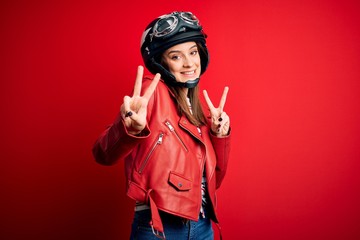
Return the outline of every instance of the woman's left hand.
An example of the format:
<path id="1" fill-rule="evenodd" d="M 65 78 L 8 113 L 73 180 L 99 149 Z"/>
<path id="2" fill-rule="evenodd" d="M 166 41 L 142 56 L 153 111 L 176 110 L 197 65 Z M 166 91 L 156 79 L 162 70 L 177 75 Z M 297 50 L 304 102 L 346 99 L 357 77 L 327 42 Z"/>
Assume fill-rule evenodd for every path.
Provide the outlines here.
<path id="1" fill-rule="evenodd" d="M 203 91 L 204 96 L 207 104 L 209 108 L 211 116 L 211 123 L 212 121 L 211 127 L 211 131 L 217 136 L 224 136 L 228 135 L 230 127 L 230 119 L 228 115 L 223 111 L 226 100 L 227 94 L 230 88 L 226 87 L 225 87 L 221 98 L 219 106 L 216 108 L 214 106 L 208 95 L 206 90 Z"/>

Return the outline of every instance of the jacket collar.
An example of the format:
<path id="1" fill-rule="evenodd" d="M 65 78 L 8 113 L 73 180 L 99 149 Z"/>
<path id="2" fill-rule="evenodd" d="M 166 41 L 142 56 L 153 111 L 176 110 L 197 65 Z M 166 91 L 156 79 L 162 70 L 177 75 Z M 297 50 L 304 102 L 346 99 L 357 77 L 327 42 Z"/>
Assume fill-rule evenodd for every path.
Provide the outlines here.
<path id="1" fill-rule="evenodd" d="M 186 117 L 187 116 L 183 116 L 185 115 L 181 116 L 178 122 L 178 125 L 183 129 L 190 133 L 193 137 L 197 138 L 199 141 L 203 142 L 203 140 L 199 132 L 197 127 L 192 124 L 191 123 Z"/>

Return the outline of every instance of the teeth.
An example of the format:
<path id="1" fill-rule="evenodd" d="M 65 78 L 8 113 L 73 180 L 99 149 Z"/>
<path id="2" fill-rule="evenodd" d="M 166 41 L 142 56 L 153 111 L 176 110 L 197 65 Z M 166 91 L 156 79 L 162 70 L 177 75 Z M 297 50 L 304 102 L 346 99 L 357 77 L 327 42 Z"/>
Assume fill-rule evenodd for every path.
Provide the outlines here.
<path id="1" fill-rule="evenodd" d="M 190 74 L 194 74 L 195 71 L 191 71 L 189 72 L 183 72 L 183 74 L 190 75 Z"/>

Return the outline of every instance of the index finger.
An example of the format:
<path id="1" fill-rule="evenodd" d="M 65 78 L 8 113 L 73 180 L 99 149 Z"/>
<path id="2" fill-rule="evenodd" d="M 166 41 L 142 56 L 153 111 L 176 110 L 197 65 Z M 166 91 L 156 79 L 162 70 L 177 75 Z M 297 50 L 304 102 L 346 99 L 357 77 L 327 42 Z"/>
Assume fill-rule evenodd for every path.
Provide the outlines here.
<path id="1" fill-rule="evenodd" d="M 220 101 L 219 107 L 222 112 L 226 101 L 228 90 L 229 92 L 229 87 L 226 86 L 224 89 L 223 94 Z"/>
<path id="2" fill-rule="evenodd" d="M 215 109 L 215 108 L 210 99 L 208 95 L 206 90 L 203 90 L 203 94 L 206 102 L 210 110 Z"/>
<path id="3" fill-rule="evenodd" d="M 142 66 L 138 66 L 137 71 L 136 79 L 135 83 L 134 88 L 133 96 L 140 96 L 142 83 L 143 77 L 144 68 Z"/>
<path id="4" fill-rule="evenodd" d="M 155 90 L 156 87 L 159 82 L 161 76 L 158 72 L 153 79 L 149 86 L 146 90 L 143 97 L 144 97 L 149 100 Z"/>

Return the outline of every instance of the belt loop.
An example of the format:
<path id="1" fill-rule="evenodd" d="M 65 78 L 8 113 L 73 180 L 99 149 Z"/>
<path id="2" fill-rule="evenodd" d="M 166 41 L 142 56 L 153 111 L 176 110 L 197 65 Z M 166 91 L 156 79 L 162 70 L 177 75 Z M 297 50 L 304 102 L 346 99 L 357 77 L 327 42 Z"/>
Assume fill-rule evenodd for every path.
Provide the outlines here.
<path id="1" fill-rule="evenodd" d="M 166 239 L 163 226 L 159 213 L 158 209 L 155 203 L 151 197 L 150 194 L 152 190 L 151 188 L 147 193 L 147 196 L 146 196 L 150 204 L 151 214 L 151 218 L 150 224 L 154 235 L 159 238 L 162 239 Z"/>

